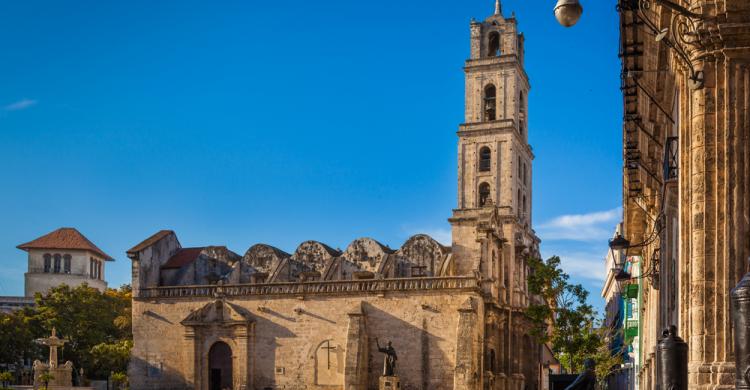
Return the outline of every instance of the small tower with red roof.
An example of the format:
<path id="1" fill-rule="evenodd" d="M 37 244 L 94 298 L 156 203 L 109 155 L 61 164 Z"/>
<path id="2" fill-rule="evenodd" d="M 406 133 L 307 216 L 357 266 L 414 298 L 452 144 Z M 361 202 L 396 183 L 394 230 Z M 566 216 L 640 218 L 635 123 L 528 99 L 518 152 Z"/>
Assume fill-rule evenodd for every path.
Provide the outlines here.
<path id="1" fill-rule="evenodd" d="M 72 287 L 76 287 L 85 283 L 94 288 L 104 291 L 107 287 L 107 283 L 105 279 L 105 263 L 114 259 L 99 248 L 74 228 L 61 228 L 34 240 L 17 246 L 17 248 L 28 252 L 28 269 L 25 275 L 25 297 L 32 297 L 37 293 L 45 293 L 51 288 L 65 284 Z"/>

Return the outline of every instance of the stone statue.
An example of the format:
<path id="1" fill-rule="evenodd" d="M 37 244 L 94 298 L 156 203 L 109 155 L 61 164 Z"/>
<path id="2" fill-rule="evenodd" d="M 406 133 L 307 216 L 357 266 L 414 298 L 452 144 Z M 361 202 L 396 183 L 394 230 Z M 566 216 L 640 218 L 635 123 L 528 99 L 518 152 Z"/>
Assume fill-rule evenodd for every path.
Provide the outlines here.
<path id="1" fill-rule="evenodd" d="M 586 359 L 584 362 L 584 371 L 577 377 L 575 381 L 568 386 L 565 390 L 594 390 L 596 387 L 596 382 L 597 380 L 595 370 L 595 363 L 593 359 Z"/>
<path id="2" fill-rule="evenodd" d="M 392 343 L 389 341 L 386 347 L 382 348 L 379 344 L 378 338 L 376 336 L 376 344 L 380 352 L 386 355 L 384 359 L 384 367 L 383 376 L 390 377 L 394 376 L 395 369 L 397 357 L 395 349 L 392 347 Z"/>

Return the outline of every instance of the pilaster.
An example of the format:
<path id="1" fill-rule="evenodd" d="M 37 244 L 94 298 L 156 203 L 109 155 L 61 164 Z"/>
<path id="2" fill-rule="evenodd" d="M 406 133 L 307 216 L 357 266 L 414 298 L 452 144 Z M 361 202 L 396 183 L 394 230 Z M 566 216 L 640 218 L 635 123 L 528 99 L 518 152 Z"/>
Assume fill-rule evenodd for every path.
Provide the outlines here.
<path id="1" fill-rule="evenodd" d="M 454 390 L 472 390 L 477 389 L 480 384 L 479 365 L 477 361 L 478 357 L 482 355 L 482 347 L 478 340 L 477 334 L 479 325 L 478 323 L 479 319 L 477 309 L 477 300 L 473 298 L 469 298 L 458 311 L 459 321 L 457 329 L 456 348 L 456 364 L 454 378 Z"/>
<path id="2" fill-rule="evenodd" d="M 367 335 L 365 314 L 361 306 L 355 311 L 348 313 L 349 321 L 347 332 L 347 338 L 344 374 L 344 386 L 345 390 L 364 390 L 367 388 L 368 376 L 368 339 Z"/>
<path id="3" fill-rule="evenodd" d="M 683 297 L 687 315 L 689 354 L 689 382 L 691 387 L 710 389 L 734 388 L 731 313 L 729 307 L 729 291 L 739 280 L 747 268 L 746 260 L 750 252 L 748 245 L 748 215 L 750 196 L 748 185 L 748 130 L 750 123 L 748 116 L 748 88 L 750 80 L 747 49 L 736 50 L 725 48 L 721 51 L 714 51 L 702 57 L 698 64 L 704 70 L 705 88 L 690 92 L 689 125 L 682 129 L 682 135 L 689 140 L 688 149 L 682 154 L 688 158 L 689 172 L 683 203 L 689 205 L 689 211 L 683 217 L 690 240 L 683 243 L 683 253 L 690 254 L 683 262 L 689 269 L 688 292 Z"/>

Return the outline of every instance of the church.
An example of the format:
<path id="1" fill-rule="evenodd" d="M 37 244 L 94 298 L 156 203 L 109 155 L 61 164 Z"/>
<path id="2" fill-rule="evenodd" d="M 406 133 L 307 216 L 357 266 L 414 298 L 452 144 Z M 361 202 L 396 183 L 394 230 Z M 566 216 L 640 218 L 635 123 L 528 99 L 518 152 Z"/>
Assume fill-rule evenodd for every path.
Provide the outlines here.
<path id="1" fill-rule="evenodd" d="M 540 243 L 531 226 L 533 152 L 528 143 L 527 97 L 531 87 L 524 69 L 524 36 L 519 33 L 515 17 L 504 17 L 498 0 L 493 14 L 484 21 L 470 21 L 470 57 L 465 64 L 465 123 L 458 126 L 457 205 L 449 219 L 452 229 L 452 245 L 445 246 L 425 235 L 415 235 L 395 249 L 368 238 L 356 239 L 343 251 L 315 241 L 302 242 L 292 254 L 266 244 L 254 244 L 242 256 L 222 246 L 183 247 L 175 232 L 163 229 L 127 251 L 132 263 L 134 345 L 129 373 L 132 389 L 258 389 L 337 389 L 356 390 L 383 389 L 385 347 L 390 341 L 395 354 L 387 367 L 400 382 L 392 388 L 443 390 L 532 390 L 544 388 L 544 371 L 552 358 L 546 345 L 540 345 L 529 335 L 530 325 L 523 310 L 537 298 L 528 293 L 526 256 L 538 256 Z"/>

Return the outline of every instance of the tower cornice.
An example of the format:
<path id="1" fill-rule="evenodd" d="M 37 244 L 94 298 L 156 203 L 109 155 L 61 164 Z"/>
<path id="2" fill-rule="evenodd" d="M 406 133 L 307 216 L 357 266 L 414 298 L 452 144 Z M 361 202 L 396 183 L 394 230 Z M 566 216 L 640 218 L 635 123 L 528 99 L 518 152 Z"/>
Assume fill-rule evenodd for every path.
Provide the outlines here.
<path id="1" fill-rule="evenodd" d="M 478 72 L 483 72 L 495 69 L 499 66 L 505 69 L 513 70 L 518 73 L 526 84 L 527 89 L 531 89 L 530 81 L 528 75 L 523 67 L 520 63 L 516 54 L 507 54 L 496 57 L 473 59 L 466 60 L 464 68 L 464 72 L 467 74 Z"/>

